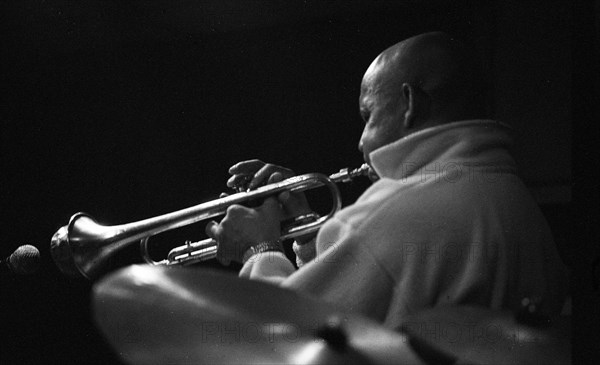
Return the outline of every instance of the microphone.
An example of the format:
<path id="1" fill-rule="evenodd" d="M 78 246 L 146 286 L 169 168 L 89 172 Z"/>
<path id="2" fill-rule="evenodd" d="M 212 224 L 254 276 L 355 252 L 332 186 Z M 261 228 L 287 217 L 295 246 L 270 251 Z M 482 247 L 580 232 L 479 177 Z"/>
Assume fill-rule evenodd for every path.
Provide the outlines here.
<path id="1" fill-rule="evenodd" d="M 11 273 L 19 275 L 27 275 L 35 273 L 39 269 L 40 263 L 40 254 L 38 248 L 28 244 L 19 247 L 10 255 L 5 259 L 1 260 L 2 266 L 6 266 Z"/>

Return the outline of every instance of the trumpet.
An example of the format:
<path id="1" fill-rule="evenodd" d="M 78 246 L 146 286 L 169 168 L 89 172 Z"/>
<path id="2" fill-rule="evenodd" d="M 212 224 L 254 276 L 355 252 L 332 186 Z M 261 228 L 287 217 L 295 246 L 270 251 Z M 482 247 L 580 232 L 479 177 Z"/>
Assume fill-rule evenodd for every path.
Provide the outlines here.
<path id="1" fill-rule="evenodd" d="M 187 265 L 207 260 L 216 257 L 218 243 L 210 238 L 196 242 L 188 242 L 171 250 L 165 260 L 159 261 L 152 260 L 148 251 L 148 239 L 157 234 L 225 214 L 229 206 L 276 195 L 284 191 L 299 192 L 321 187 L 329 188 L 332 198 L 332 207 L 328 214 L 310 222 L 282 228 L 281 239 L 288 239 L 315 232 L 341 208 L 341 199 L 337 183 L 350 181 L 359 176 L 375 176 L 366 163 L 355 169 L 345 168 L 329 176 L 318 173 L 313 173 L 295 176 L 276 183 L 265 185 L 251 191 L 237 193 L 180 210 L 135 222 L 112 226 L 99 225 L 90 215 L 82 212 L 74 214 L 67 225 L 60 228 L 51 239 L 51 256 L 61 272 L 69 276 L 86 278 L 91 280 L 103 273 L 107 261 L 113 254 L 132 243 L 139 242 L 142 258 L 148 263 L 154 265 Z"/>

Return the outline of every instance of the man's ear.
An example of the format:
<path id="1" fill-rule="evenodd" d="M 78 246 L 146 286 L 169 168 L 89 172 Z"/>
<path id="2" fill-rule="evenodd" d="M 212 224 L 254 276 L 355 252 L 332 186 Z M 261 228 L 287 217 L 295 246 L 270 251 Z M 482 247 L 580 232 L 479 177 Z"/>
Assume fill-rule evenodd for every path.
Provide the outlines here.
<path id="1" fill-rule="evenodd" d="M 403 83 L 401 88 L 402 98 L 406 106 L 406 109 L 404 113 L 403 127 L 405 130 L 409 130 L 415 126 L 416 112 L 416 96 L 414 88 L 408 83 Z"/>

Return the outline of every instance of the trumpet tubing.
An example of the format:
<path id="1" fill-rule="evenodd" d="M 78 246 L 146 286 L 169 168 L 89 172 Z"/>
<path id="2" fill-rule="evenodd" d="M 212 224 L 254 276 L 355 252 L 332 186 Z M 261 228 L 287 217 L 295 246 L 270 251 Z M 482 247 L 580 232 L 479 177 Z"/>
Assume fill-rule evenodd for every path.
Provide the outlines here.
<path id="1" fill-rule="evenodd" d="M 173 212 L 139 221 L 115 226 L 104 226 L 97 223 L 92 217 L 85 213 L 77 213 L 72 216 L 68 224 L 57 231 L 51 239 L 51 254 L 60 271 L 71 276 L 81 276 L 91 279 L 98 277 L 102 272 L 106 262 L 115 252 L 135 242 L 141 242 L 141 250 L 145 261 L 152 264 L 172 265 L 179 264 L 189 264 L 214 258 L 217 251 L 217 243 L 210 239 L 192 243 L 188 242 L 184 245 L 172 249 L 165 260 L 157 262 L 152 260 L 148 254 L 147 243 L 151 236 L 225 214 L 228 207 L 235 204 L 241 204 L 250 200 L 265 198 L 284 191 L 297 192 L 325 186 L 332 195 L 332 208 L 328 214 L 312 222 L 282 230 L 281 239 L 287 239 L 317 231 L 321 225 L 341 208 L 341 199 L 336 183 L 349 181 L 358 176 L 368 176 L 369 167 L 365 164 L 356 170 L 344 169 L 330 176 L 316 173 L 295 176 L 277 183 L 266 185 L 251 191 L 238 193 Z"/>

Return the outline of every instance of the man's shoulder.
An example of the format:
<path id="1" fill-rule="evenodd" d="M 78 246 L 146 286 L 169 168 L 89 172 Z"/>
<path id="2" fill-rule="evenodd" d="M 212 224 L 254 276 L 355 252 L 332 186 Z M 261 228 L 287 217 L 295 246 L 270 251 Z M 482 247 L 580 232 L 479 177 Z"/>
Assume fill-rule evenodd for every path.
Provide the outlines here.
<path id="1" fill-rule="evenodd" d="M 523 205 L 526 201 L 531 200 L 524 185 L 516 175 L 507 173 L 483 178 L 464 176 L 459 179 L 450 180 L 444 177 L 425 179 L 417 176 L 402 180 L 382 179 L 374 184 L 358 199 L 356 203 L 343 210 L 338 217 L 343 221 L 357 227 L 371 220 L 382 222 L 390 221 L 401 225 L 401 219 L 407 217 L 411 220 L 428 220 L 443 216 L 449 219 L 469 219 L 469 213 L 474 213 L 502 207 L 507 208 L 507 203 L 514 202 Z"/>

